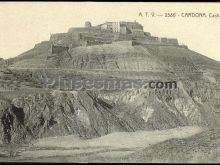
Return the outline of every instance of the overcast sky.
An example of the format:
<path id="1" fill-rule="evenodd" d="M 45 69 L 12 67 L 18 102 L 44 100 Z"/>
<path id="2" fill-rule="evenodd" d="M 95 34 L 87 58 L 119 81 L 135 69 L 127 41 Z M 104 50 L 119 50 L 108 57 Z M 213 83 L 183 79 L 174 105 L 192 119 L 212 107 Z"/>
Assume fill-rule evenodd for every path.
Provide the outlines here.
<path id="1" fill-rule="evenodd" d="M 55 33 L 66 32 L 71 27 L 83 27 L 85 21 L 91 21 L 92 25 L 96 25 L 108 21 L 133 21 L 135 20 L 143 25 L 145 30 L 155 36 L 161 37 L 178 38 L 180 44 L 184 43 L 191 49 L 216 60 L 220 61 L 220 48 L 219 44 L 220 36 L 220 17 L 216 18 L 184 18 L 180 16 L 175 18 L 159 17 L 154 18 L 150 17 L 143 17 L 139 16 L 139 12 L 154 12 L 159 14 L 163 14 L 166 12 L 175 12 L 179 14 L 192 12 L 197 13 L 203 12 L 209 15 L 209 13 L 220 13 L 220 3 L 130 3 L 126 2 L 122 3 L 106 2 L 99 3 L 95 2 L 38 2 L 0 2 L 0 57 L 7 58 L 16 56 L 34 47 L 35 44 L 45 40 L 49 40 L 50 33 Z"/>

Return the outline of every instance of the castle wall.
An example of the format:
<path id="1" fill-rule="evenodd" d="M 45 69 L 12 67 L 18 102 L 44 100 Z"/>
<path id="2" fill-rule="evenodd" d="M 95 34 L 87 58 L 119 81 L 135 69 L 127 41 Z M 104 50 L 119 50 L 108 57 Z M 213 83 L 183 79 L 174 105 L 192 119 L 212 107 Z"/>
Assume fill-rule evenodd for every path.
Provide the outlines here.
<path id="1" fill-rule="evenodd" d="M 175 38 L 168 38 L 162 37 L 164 38 L 160 38 L 159 41 L 162 43 L 167 44 L 178 45 L 178 40 Z"/>
<path id="2" fill-rule="evenodd" d="M 167 38 L 163 37 L 164 38 L 160 38 L 160 42 L 163 43 L 167 43 Z"/>
<path id="3" fill-rule="evenodd" d="M 144 31 L 137 29 L 133 29 L 132 34 L 134 37 L 145 37 L 144 32 Z"/>
<path id="4" fill-rule="evenodd" d="M 131 41 L 116 41 L 112 42 L 112 44 L 121 45 L 127 46 L 131 46 L 140 45 L 140 44 L 134 41 L 130 40 Z"/>
<path id="5" fill-rule="evenodd" d="M 104 29 L 107 29 L 107 24 L 103 24 L 101 25 L 100 26 L 102 30 Z"/>
<path id="6" fill-rule="evenodd" d="M 84 27 L 80 28 L 82 27 L 76 27 L 78 28 L 72 27 L 74 28 L 70 28 L 67 33 L 96 33 L 100 32 L 100 28 L 96 27 L 86 28 L 88 27 Z"/>
<path id="7" fill-rule="evenodd" d="M 177 39 L 175 38 L 166 38 L 164 37 L 160 38 L 152 36 L 149 32 L 144 32 L 143 30 L 143 26 L 137 22 L 126 22 L 123 21 L 119 22 L 106 22 L 106 23 L 95 26 L 89 27 L 88 26 L 84 27 L 70 28 L 67 33 L 62 33 L 52 34 L 50 38 L 50 39 L 54 45 L 58 45 L 66 47 L 88 46 L 91 45 L 108 44 L 114 41 L 127 41 L 132 40 L 145 44 L 149 44 L 170 45 L 179 45 Z"/>
<path id="8" fill-rule="evenodd" d="M 69 47 L 59 46 L 52 45 L 51 50 L 52 55 L 53 54 L 57 54 L 61 52 L 65 51 L 69 49 Z"/>
<path id="9" fill-rule="evenodd" d="M 127 22 L 121 21 L 120 24 L 122 26 L 126 26 L 131 32 L 134 28 L 135 29 L 143 30 L 143 26 L 137 22 Z"/>
<path id="10" fill-rule="evenodd" d="M 175 45 L 178 45 L 178 40 L 174 38 L 169 38 L 168 37 L 167 42 Z"/>
<path id="11" fill-rule="evenodd" d="M 127 34 L 128 32 L 127 28 L 124 26 L 122 27 L 120 27 L 120 33 L 123 34 Z"/>
<path id="12" fill-rule="evenodd" d="M 51 41 L 53 42 L 51 43 L 56 42 L 60 40 L 64 40 L 67 36 L 67 33 L 58 33 L 54 34 L 51 34 L 50 38 L 50 42 Z"/>
<path id="13" fill-rule="evenodd" d="M 63 46 L 66 47 L 74 47 L 80 45 L 79 41 L 80 39 L 81 34 L 79 33 L 59 33 L 55 34 L 52 34 L 50 38 L 50 41 L 53 43 L 51 44 Z"/>
<path id="14" fill-rule="evenodd" d="M 143 26 L 140 24 L 136 22 L 128 22 L 123 21 L 119 22 L 107 22 L 101 25 L 100 24 L 101 29 L 105 29 L 112 30 L 112 32 L 123 32 L 121 33 L 126 34 L 126 32 L 127 31 L 133 32 L 131 31 L 135 30 L 133 31 L 138 30 L 144 31 L 143 30 Z M 121 27 L 126 27 L 126 30 L 123 28 Z"/>

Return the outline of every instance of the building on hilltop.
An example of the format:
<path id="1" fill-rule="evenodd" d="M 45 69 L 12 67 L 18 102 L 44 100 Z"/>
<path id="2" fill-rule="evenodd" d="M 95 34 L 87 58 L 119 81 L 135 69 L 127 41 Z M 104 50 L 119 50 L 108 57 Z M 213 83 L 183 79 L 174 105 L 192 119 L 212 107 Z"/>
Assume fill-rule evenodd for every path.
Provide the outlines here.
<path id="1" fill-rule="evenodd" d="M 106 22 L 103 24 L 99 25 L 102 31 L 103 30 L 111 30 L 113 32 L 118 32 L 124 34 L 135 33 L 133 34 L 138 33 L 140 33 L 138 34 L 144 35 L 143 26 L 137 22 L 136 21 L 132 22 L 129 22 L 121 21 L 119 22 Z"/>
<path id="2" fill-rule="evenodd" d="M 96 26 L 92 26 L 92 22 L 86 21 L 84 27 L 72 27 L 65 33 L 61 33 L 51 34 L 50 38 L 50 42 L 54 45 L 59 46 L 68 47 L 89 46 L 94 45 L 111 44 L 112 42 L 123 41 L 135 41 L 135 43 L 152 45 L 160 45 L 165 46 L 163 45 L 179 46 L 178 41 L 176 38 L 168 38 L 164 37 L 160 38 L 155 36 L 152 36 L 150 32 L 144 32 L 143 27 L 140 23 L 136 22 L 137 21 L 131 22 L 122 21 L 116 22 L 106 22 L 102 24 L 100 24 Z"/>
<path id="3" fill-rule="evenodd" d="M 178 40 L 175 38 L 171 38 L 161 37 L 163 38 L 159 38 L 159 42 L 165 44 L 179 45 L 178 44 Z"/>

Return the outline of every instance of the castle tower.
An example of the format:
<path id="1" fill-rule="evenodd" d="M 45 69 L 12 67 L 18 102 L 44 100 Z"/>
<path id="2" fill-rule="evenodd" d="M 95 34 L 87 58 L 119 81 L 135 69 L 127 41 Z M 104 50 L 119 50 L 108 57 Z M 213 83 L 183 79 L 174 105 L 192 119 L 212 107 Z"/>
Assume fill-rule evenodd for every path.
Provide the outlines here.
<path id="1" fill-rule="evenodd" d="M 85 23 L 85 28 L 90 28 L 92 26 L 91 22 L 87 21 Z"/>

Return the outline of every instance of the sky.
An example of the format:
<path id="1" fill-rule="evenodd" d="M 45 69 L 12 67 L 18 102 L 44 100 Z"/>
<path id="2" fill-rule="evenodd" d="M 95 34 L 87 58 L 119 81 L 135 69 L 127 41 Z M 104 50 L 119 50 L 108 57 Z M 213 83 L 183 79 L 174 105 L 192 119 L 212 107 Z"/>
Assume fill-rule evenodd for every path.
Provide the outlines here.
<path id="1" fill-rule="evenodd" d="M 154 36 L 173 38 L 178 38 L 179 43 L 187 45 L 190 49 L 216 60 L 220 62 L 220 48 L 219 44 L 220 36 L 220 3 L 178 3 L 134 2 L 63 2 L 0 2 L 0 57 L 5 59 L 16 56 L 34 47 L 35 44 L 44 41 L 49 40 L 51 33 L 59 33 L 66 32 L 71 27 L 83 27 L 86 20 L 89 21 L 94 25 L 100 24 L 109 21 L 136 21 L 140 23 L 144 26 L 144 31 L 149 32 Z M 182 17 L 181 13 L 206 13 L 207 17 Z M 153 17 L 145 17 L 146 11 L 149 15 L 153 12 L 156 14 L 163 14 L 163 16 Z M 176 13 L 177 17 L 164 17 L 165 13 Z M 219 13 L 219 17 L 214 18 L 209 16 L 209 13 Z M 139 16 L 141 11 L 143 17 Z"/>

